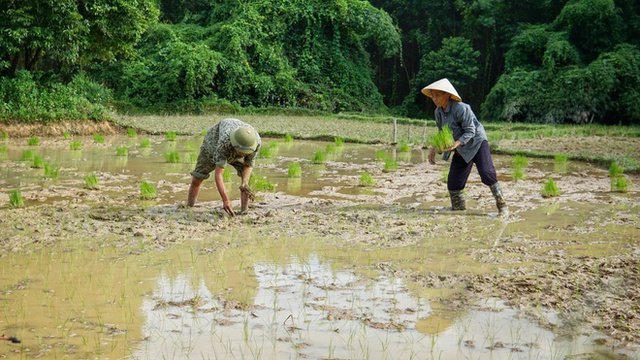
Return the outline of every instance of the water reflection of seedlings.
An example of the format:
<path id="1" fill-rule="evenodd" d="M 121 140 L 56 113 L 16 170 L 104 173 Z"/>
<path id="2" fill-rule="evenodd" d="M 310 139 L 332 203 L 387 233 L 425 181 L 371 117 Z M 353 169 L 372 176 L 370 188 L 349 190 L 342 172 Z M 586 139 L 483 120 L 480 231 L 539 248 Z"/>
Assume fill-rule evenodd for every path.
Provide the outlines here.
<path id="1" fill-rule="evenodd" d="M 44 174 L 45 178 L 53 179 L 57 179 L 57 178 L 59 174 L 59 168 L 55 166 L 46 164 L 44 164 Z"/>
<path id="2" fill-rule="evenodd" d="M 197 162 L 197 160 L 198 154 L 194 152 L 191 152 L 187 153 L 187 162 L 192 164 Z"/>
<path id="3" fill-rule="evenodd" d="M 143 180 L 140 185 L 140 195 L 141 199 L 148 200 L 154 199 L 157 197 L 157 193 L 156 189 L 154 185 L 144 180 Z"/>
<path id="4" fill-rule="evenodd" d="M 232 175 L 229 169 L 230 168 L 225 167 L 223 171 L 223 181 L 226 182 L 230 182 L 232 178 Z"/>
<path id="5" fill-rule="evenodd" d="M 8 146 L 6 144 L 2 144 L 1 146 L 0 144 L 0 153 L 7 153 L 8 151 Z"/>
<path id="6" fill-rule="evenodd" d="M 85 178 L 85 182 L 84 186 L 86 189 L 90 189 L 93 190 L 98 189 L 98 181 L 96 175 L 93 173 L 89 173 Z"/>
<path id="7" fill-rule="evenodd" d="M 278 153 L 279 148 L 279 144 L 277 141 L 273 140 L 264 146 L 261 147 L 259 151 L 259 156 L 265 158 L 271 158 L 275 157 Z"/>
<path id="8" fill-rule="evenodd" d="M 165 153 L 165 158 L 168 163 L 179 163 L 180 161 L 180 155 L 177 150 L 173 150 Z"/>
<path id="9" fill-rule="evenodd" d="M 38 137 L 34 136 L 28 139 L 28 145 L 31 146 L 38 146 L 40 143 L 40 141 Z"/>
<path id="10" fill-rule="evenodd" d="M 82 142 L 79 140 L 73 140 L 70 144 L 70 150 L 77 151 L 77 150 L 81 150 L 82 146 Z"/>
<path id="11" fill-rule="evenodd" d="M 450 169 L 446 168 L 442 170 L 441 177 L 441 181 L 444 183 L 448 182 L 449 170 Z"/>
<path id="12" fill-rule="evenodd" d="M 33 158 L 33 162 L 31 167 L 34 168 L 39 169 L 44 168 L 45 164 L 44 158 L 43 157 L 38 155 L 34 155 Z"/>
<path id="13" fill-rule="evenodd" d="M 369 187 L 373 186 L 375 185 L 375 181 L 370 173 L 369 173 L 365 171 L 361 173 L 359 181 L 360 185 L 360 186 Z"/>
<path id="14" fill-rule="evenodd" d="M 288 165 L 288 177 L 291 178 L 297 178 L 301 177 L 302 171 L 301 165 L 299 163 L 295 162 Z"/>
<path id="15" fill-rule="evenodd" d="M 26 149 L 28 150 L 24 150 L 21 154 L 21 159 L 24 161 L 30 161 L 34 159 L 35 155 L 35 151 L 31 149 Z"/>
<path id="16" fill-rule="evenodd" d="M 24 200 L 21 193 L 19 189 L 15 189 L 10 192 L 9 197 L 9 205 L 14 208 L 24 206 Z"/>
<path id="17" fill-rule="evenodd" d="M 550 178 L 545 184 L 542 192 L 542 196 L 546 198 L 558 196 L 560 192 L 557 186 L 552 178 Z"/>
<path id="18" fill-rule="evenodd" d="M 326 157 L 323 151 L 316 151 L 314 154 L 312 159 L 312 163 L 317 164 L 322 164 L 326 162 Z"/>

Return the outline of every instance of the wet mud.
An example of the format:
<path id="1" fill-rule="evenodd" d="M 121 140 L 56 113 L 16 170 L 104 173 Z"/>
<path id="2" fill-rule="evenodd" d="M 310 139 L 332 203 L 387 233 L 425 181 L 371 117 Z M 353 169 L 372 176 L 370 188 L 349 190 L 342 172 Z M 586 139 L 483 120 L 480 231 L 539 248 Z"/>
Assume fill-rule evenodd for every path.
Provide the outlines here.
<path id="1" fill-rule="evenodd" d="M 403 154 L 386 145 L 346 145 L 323 165 L 311 164 L 313 151 L 325 148 L 327 143 L 281 144 L 279 156 L 259 160 L 255 173 L 276 183 L 275 191 L 257 191 L 256 200 L 246 215 L 231 217 L 224 214 L 212 180 L 206 182 L 196 208 L 184 207 L 192 163 L 166 164 L 162 154 L 173 147 L 186 154 L 199 146 L 197 136 L 172 145 L 160 137 L 152 137 L 153 151 L 138 148 L 135 141 L 119 136 L 100 144 L 87 144 L 74 161 L 63 140 L 45 139 L 40 149 L 50 161 L 58 158 L 62 175 L 57 179 L 47 179 L 18 156 L 27 146 L 12 142 L 0 162 L 2 192 L 0 196 L 0 258 L 3 262 L 3 294 L 6 299 L 30 289 L 49 299 L 57 293 L 46 293 L 48 286 L 19 271 L 51 252 L 70 265 L 86 266 L 76 256 L 94 258 L 95 263 L 110 263 L 127 274 L 127 280 L 110 279 L 138 289 L 131 294 L 116 290 L 123 297 L 139 298 L 132 303 L 163 319 L 196 317 L 220 327 L 246 327 L 247 318 L 285 317 L 283 334 L 276 336 L 276 345 L 253 348 L 272 348 L 274 358 L 292 350 L 300 356 L 328 356 L 313 352 L 313 340 L 294 336 L 306 327 L 293 310 L 286 316 L 286 301 L 273 300 L 300 292 L 309 298 L 300 306 L 331 325 L 347 320 L 369 328 L 401 333 L 417 329 L 423 334 L 437 334 L 450 326 L 461 313 L 477 311 L 500 312 L 485 299 L 499 299 L 500 308 L 553 333 L 557 339 L 574 339 L 590 335 L 589 342 L 620 358 L 637 358 L 640 345 L 640 199 L 638 175 L 626 175 L 631 185 L 625 193 L 612 191 L 608 170 L 588 163 L 569 162 L 560 168 L 549 159 L 530 159 L 523 180 L 512 179 L 512 157 L 495 155 L 496 168 L 511 212 L 506 218 L 498 215 L 491 193 L 473 170 L 466 192 L 468 211 L 451 212 L 443 176 L 449 163 L 428 164 L 422 148 Z M 134 310 L 119 323 L 100 322 L 98 315 L 82 317 L 82 306 L 73 304 L 75 315 L 67 318 L 112 340 L 97 340 L 94 346 L 57 339 L 49 341 L 42 325 L 28 324 L 15 308 L 16 302 L 7 301 L 3 311 L 12 314 L 1 325 L 5 333 L 20 333 L 30 346 L 15 347 L 15 354 L 51 354 L 46 348 L 65 343 L 64 354 L 104 353 L 126 334 L 125 348 L 112 356 L 149 358 L 172 350 L 150 345 L 145 352 L 131 350 L 153 336 L 139 329 L 140 315 Z M 207 293 L 176 291 L 175 298 L 152 289 L 179 287 L 179 281 L 164 272 L 158 286 L 147 282 L 159 275 L 150 269 L 166 261 L 203 275 Z M 502 351 L 506 354 L 531 351 L 531 342 L 479 341 L 470 337 L 459 340 L 458 346 L 473 356 L 483 356 L 469 351 Z M 316 251 L 336 268 L 323 278 L 314 275 L 306 266 L 273 267 L 274 252 L 311 261 Z M 326 298 L 358 288 L 367 289 L 389 282 L 375 296 L 358 300 L 366 304 L 357 308 L 332 304 Z M 154 182 L 159 194 L 155 200 L 140 200 L 139 183 L 143 178 Z M 398 158 L 398 170 L 388 172 L 375 156 L 380 150 Z M 396 306 L 404 294 L 412 294 L 429 300 L 429 308 L 416 304 Z M 20 187 L 26 206 L 10 208 L 8 190 Z M 561 193 L 547 199 L 540 194 L 548 178 L 554 179 Z M 302 179 L 287 179 L 287 164 L 298 161 L 303 167 Z M 84 189 L 81 179 L 91 170 L 99 178 L 99 189 Z M 106 150 L 118 143 L 130 143 L 129 156 L 123 159 Z M 238 180 L 228 182 L 234 206 L 239 208 Z M 374 186 L 361 186 L 358 179 L 364 170 L 375 178 Z M 91 270 L 94 277 L 113 270 L 106 264 Z M 254 263 L 254 253 L 264 253 L 263 262 Z M 184 332 L 184 328 L 164 329 L 165 334 Z M 89 276 L 80 269 L 69 272 L 75 276 Z M 255 325 L 255 331 L 268 333 L 268 327 Z M 269 291 L 261 304 L 259 291 Z M 269 275 L 268 286 L 260 281 Z"/>

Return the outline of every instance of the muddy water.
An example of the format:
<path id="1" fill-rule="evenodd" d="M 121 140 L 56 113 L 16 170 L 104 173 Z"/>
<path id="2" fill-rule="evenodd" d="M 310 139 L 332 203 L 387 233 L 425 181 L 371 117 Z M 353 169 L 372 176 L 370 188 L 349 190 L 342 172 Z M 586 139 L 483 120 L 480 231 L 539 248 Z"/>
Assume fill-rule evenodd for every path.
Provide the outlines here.
<path id="1" fill-rule="evenodd" d="M 156 359 L 161 358 L 321 358 L 376 359 L 439 358 L 546 359 L 621 356 L 640 358 L 637 342 L 624 341 L 606 330 L 607 308 L 618 308 L 630 318 L 626 326 L 633 332 L 632 314 L 637 313 L 637 265 L 626 273 L 612 262 L 622 255 L 637 259 L 639 235 L 637 178 L 632 177 L 628 193 L 611 193 L 607 171 L 585 163 L 554 164 L 552 160 L 530 160 L 524 180 L 512 180 L 510 157 L 494 158 L 513 214 L 507 219 L 498 218 L 489 192 L 473 173 L 467 191 L 469 211 L 451 214 L 442 175 L 448 164 L 427 165 L 423 149 L 401 154 L 386 146 L 346 145 L 336 149 L 323 142 L 280 143 L 275 157 L 259 160 L 254 174 L 266 177 L 277 186 L 274 192 L 261 192 L 249 215 L 233 218 L 224 217 L 212 181 L 206 182 L 196 209 L 182 207 L 200 137 L 179 138 L 177 142 L 150 136 L 151 148 L 140 148 L 140 139 L 116 136 L 99 145 L 84 137 L 82 150 L 69 151 L 69 140 L 46 139 L 38 148 L 7 140 L 7 151 L 0 154 L 0 203 L 8 204 L 8 190 L 20 188 L 27 206 L 15 210 L 2 204 L 0 222 L 3 228 L 0 284 L 2 303 L 1 332 L 22 339 L 20 344 L 1 343 L 0 354 L 9 358 L 43 357 Z M 29 149 L 60 169 L 57 179 L 47 179 L 22 156 Z M 149 201 L 139 200 L 139 184 L 143 179 L 156 185 L 159 198 Z M 552 176 L 563 194 L 549 199 L 540 197 L 541 184 Z M 399 170 L 387 173 L 378 159 L 380 151 L 398 159 Z M 288 179 L 287 166 L 294 161 L 302 164 L 302 179 Z M 99 178 L 98 190 L 83 189 L 84 177 L 92 171 Z M 372 173 L 377 185 L 365 188 L 358 185 L 361 171 Z M 318 165 L 310 162 L 315 151 L 328 151 L 326 163 Z M 176 150 L 183 160 L 178 164 L 166 163 L 165 154 Z M 233 198 L 238 198 L 236 177 L 227 184 Z M 116 156 L 115 145 L 128 146 L 129 156 Z M 606 279 L 593 291 L 589 277 Z M 535 291 L 519 293 L 529 285 Z M 616 277 L 621 272 L 630 284 Z"/>

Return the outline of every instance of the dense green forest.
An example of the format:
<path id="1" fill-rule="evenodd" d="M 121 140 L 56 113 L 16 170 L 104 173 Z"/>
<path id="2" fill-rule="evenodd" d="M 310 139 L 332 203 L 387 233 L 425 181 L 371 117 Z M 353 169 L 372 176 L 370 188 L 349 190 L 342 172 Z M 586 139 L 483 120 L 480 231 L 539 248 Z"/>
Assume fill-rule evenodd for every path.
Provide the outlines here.
<path id="1" fill-rule="evenodd" d="M 3 0 L 0 4 L 0 113 L 1 121 L 49 122 L 64 119 L 104 119 L 114 110 L 120 112 L 177 113 L 236 112 L 265 109 L 294 109 L 307 111 L 385 113 L 418 118 L 432 117 L 433 105 L 418 90 L 441 77 L 448 77 L 466 102 L 471 104 L 483 121 L 565 123 L 640 124 L 640 1 L 628 0 L 226 0 Z"/>

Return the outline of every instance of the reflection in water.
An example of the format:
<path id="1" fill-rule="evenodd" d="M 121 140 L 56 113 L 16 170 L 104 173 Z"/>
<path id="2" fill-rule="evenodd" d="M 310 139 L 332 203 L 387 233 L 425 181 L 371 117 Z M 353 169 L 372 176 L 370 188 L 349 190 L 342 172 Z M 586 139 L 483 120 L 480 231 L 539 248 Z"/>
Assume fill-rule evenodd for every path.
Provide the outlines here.
<path id="1" fill-rule="evenodd" d="M 447 313 L 445 308 L 434 314 L 427 300 L 414 297 L 406 289 L 402 280 L 385 277 L 365 279 L 348 270 L 334 271 L 329 263 L 320 261 L 313 253 L 306 261 L 294 258 L 286 265 L 268 262 L 257 262 L 254 266 L 258 289 L 251 305 L 246 309 L 225 297 L 224 293 L 212 293 L 203 280 L 194 286 L 185 275 L 179 274 L 172 278 L 164 274 L 159 277 L 151 299 L 145 301 L 142 306 L 146 319 L 142 332 L 145 340 L 133 355 L 135 359 L 182 358 L 222 359 L 253 358 L 286 359 L 290 358 L 407 359 L 411 358 L 428 359 L 483 358 L 501 359 L 522 358 L 553 359 L 593 350 L 587 337 L 581 336 L 573 340 L 558 340 L 552 333 L 516 316 L 516 312 L 498 300 L 490 299 L 479 305 L 481 309 L 462 314 Z M 540 311 L 539 316 L 546 316 L 554 323 L 558 322 L 554 315 Z"/>

